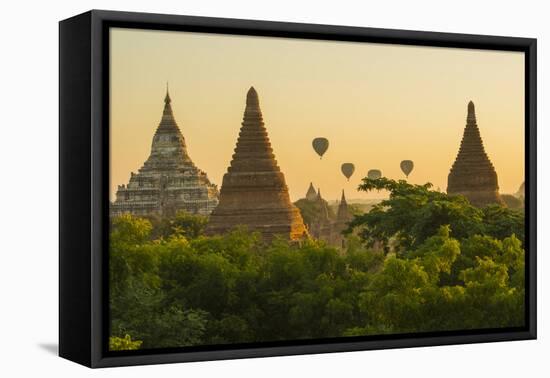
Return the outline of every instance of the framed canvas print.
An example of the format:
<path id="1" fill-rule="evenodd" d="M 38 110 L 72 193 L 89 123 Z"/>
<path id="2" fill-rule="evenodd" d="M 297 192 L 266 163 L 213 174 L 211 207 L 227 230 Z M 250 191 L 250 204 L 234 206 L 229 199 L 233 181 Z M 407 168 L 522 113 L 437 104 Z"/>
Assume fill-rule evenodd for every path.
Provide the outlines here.
<path id="1" fill-rule="evenodd" d="M 529 339 L 536 338 L 536 39 L 484 36 L 103 11 L 92 11 L 60 22 L 60 356 L 91 367 L 99 367 Z"/>

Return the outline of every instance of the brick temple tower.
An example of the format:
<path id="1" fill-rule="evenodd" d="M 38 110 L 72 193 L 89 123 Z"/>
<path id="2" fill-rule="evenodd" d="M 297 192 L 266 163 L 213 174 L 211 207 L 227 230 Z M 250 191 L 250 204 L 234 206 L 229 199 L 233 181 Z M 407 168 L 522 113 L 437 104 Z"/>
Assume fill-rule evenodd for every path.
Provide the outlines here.
<path id="1" fill-rule="evenodd" d="M 259 231 L 262 235 L 263 240 L 268 241 L 272 240 L 274 235 L 280 235 L 290 240 L 301 239 L 307 232 L 300 211 L 291 202 L 284 176 L 277 164 L 264 123 L 256 90 L 252 86 L 247 95 L 244 117 L 230 166 L 223 178 L 219 204 L 212 213 L 207 228 L 207 234 L 215 234 L 224 233 L 239 225 L 247 226 L 250 231 Z"/>
<path id="2" fill-rule="evenodd" d="M 475 206 L 482 207 L 492 203 L 500 204 L 504 204 L 499 194 L 498 180 L 496 172 L 484 149 L 483 142 L 477 125 L 474 104 L 471 100 L 468 105 L 468 112 L 466 125 L 458 154 L 448 176 L 448 182 L 447 193 L 451 195 L 464 195 Z"/>
<path id="3" fill-rule="evenodd" d="M 206 173 L 196 167 L 188 154 L 185 140 L 174 118 L 171 105 L 171 99 L 167 88 L 162 118 L 153 138 L 150 155 L 137 173 L 132 172 L 128 185 L 118 185 L 115 202 L 111 204 L 111 215 L 120 215 L 126 213 L 141 216 L 158 216 L 162 217 L 174 215 L 179 209 L 194 214 L 208 215 L 218 204 L 218 191 L 216 186 L 210 183 Z"/>

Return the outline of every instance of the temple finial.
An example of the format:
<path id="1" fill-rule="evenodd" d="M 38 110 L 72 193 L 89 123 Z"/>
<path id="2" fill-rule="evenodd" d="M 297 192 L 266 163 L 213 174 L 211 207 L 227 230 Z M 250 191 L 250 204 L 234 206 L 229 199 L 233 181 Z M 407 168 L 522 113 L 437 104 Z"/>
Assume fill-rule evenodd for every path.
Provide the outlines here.
<path id="1" fill-rule="evenodd" d="M 344 190 L 342 190 L 341 202 L 343 203 L 347 202 L 346 201 Z"/>
<path id="2" fill-rule="evenodd" d="M 471 121 L 475 122 L 476 121 L 475 108 L 473 101 L 469 101 L 468 106 L 468 110 L 467 121 Z"/>
<path id="3" fill-rule="evenodd" d="M 246 103 L 247 106 L 259 106 L 259 100 L 258 95 L 254 87 L 252 86 L 251 86 L 247 94 L 247 98 Z"/>
<path id="4" fill-rule="evenodd" d="M 166 83 L 166 93 L 165 100 L 164 100 L 166 104 L 167 104 L 171 103 L 171 99 L 169 93 L 169 89 L 168 80 Z"/>
<path id="5" fill-rule="evenodd" d="M 173 128 L 173 127 L 177 128 L 176 122 L 175 121 L 173 115 L 171 104 L 171 99 L 169 94 L 168 81 L 166 84 L 166 93 L 164 101 L 165 102 L 161 124 L 158 126 L 163 128 L 168 127 Z"/>

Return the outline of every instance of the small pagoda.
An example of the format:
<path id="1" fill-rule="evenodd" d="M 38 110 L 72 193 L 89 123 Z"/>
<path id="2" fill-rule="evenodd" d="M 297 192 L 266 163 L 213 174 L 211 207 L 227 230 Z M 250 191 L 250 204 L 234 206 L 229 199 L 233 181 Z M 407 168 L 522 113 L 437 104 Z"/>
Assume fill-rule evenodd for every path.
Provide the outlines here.
<path id="1" fill-rule="evenodd" d="M 163 114 L 153 138 L 150 155 L 137 173 L 131 172 L 129 183 L 125 185 L 119 185 L 116 194 L 116 200 L 111 205 L 110 211 L 112 216 L 128 213 L 139 216 L 171 217 L 180 209 L 192 214 L 208 215 L 217 206 L 219 193 L 217 187 L 209 181 L 207 174 L 195 166 L 188 154 L 185 140 L 174 118 L 171 103 L 171 99 L 167 88 L 164 104 Z"/>
<path id="2" fill-rule="evenodd" d="M 344 191 L 342 191 L 342 195 L 338 207 L 336 216 L 332 215 L 330 210 L 329 212 L 328 202 L 322 198 L 320 189 L 318 189 L 316 198 L 314 204 L 315 204 L 316 214 L 315 218 L 308 224 L 310 235 L 316 239 L 323 240 L 328 244 L 336 247 L 343 248 L 345 247 L 345 238 L 342 232 L 347 229 L 349 223 L 353 218 L 346 200 Z"/>
<path id="3" fill-rule="evenodd" d="M 342 194 L 340 202 L 338 208 L 336 219 L 333 223 L 332 226 L 331 238 L 330 243 L 335 246 L 338 246 L 342 248 L 346 248 L 346 239 L 342 232 L 348 228 L 348 223 L 354 218 L 350 211 L 345 196 L 344 190 L 342 190 Z"/>
<path id="4" fill-rule="evenodd" d="M 500 197 L 497 174 L 490 160 L 485 151 L 480 133 L 477 125 L 474 102 L 470 101 L 468 105 L 468 109 L 467 120 L 463 136 L 458 154 L 448 176 L 448 180 L 447 193 L 451 195 L 464 195 L 474 206 L 481 207 L 491 204 L 498 204 L 505 205 Z"/>
<path id="5" fill-rule="evenodd" d="M 224 176 L 220 192 L 219 204 L 212 213 L 207 226 L 206 233 L 210 235 L 224 233 L 238 226 L 246 226 L 248 230 L 260 232 L 264 241 L 270 241 L 277 235 L 289 240 L 296 240 L 308 235 L 299 209 L 291 203 L 288 190 L 284 176 L 277 164 L 264 123 L 257 93 L 252 86 L 247 93 L 246 104 L 242 125 L 231 162 Z"/>
<path id="6" fill-rule="evenodd" d="M 312 201 L 316 201 L 317 197 L 317 193 L 314 187 L 312 182 L 310 182 L 310 185 L 306 194 L 305 198 L 309 201 L 314 202 Z"/>
<path id="7" fill-rule="evenodd" d="M 338 223 L 347 224 L 353 217 L 349 210 L 344 190 L 342 190 L 342 193 L 341 200 L 338 207 L 336 222 Z"/>

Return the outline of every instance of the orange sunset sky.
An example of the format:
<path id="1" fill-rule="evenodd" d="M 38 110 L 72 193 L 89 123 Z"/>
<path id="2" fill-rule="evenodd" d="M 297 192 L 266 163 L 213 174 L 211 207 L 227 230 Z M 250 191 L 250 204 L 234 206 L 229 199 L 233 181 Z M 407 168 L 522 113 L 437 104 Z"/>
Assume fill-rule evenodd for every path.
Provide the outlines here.
<path id="1" fill-rule="evenodd" d="M 513 52 L 257 37 L 113 28 L 110 34 L 110 72 L 111 200 L 118 185 L 128 183 L 130 172 L 137 172 L 149 154 L 153 135 L 161 118 L 167 81 L 169 85 L 174 116 L 186 140 L 189 154 L 196 165 L 207 173 L 211 181 L 220 186 L 231 158 L 241 124 L 247 89 L 253 85 L 258 92 L 266 126 L 277 161 L 283 172 L 293 201 L 304 196 L 311 181 L 321 189 L 324 199 L 338 199 L 344 188 L 348 198 L 380 198 L 384 193 L 358 193 L 356 188 L 369 169 L 379 169 L 389 178 L 405 178 L 398 165 L 402 159 L 414 160 L 415 168 L 408 180 L 413 183 L 431 182 L 442 190 L 446 189 L 449 170 L 457 154 L 466 120 L 467 103 L 470 99 L 475 103 L 478 123 L 486 150 L 497 172 L 501 193 L 515 193 L 524 179 L 524 53 Z M 310 142 L 316 137 L 327 137 L 331 146 L 321 161 L 313 150 Z M 354 162 L 356 169 L 349 183 L 340 171 L 341 163 Z"/>

